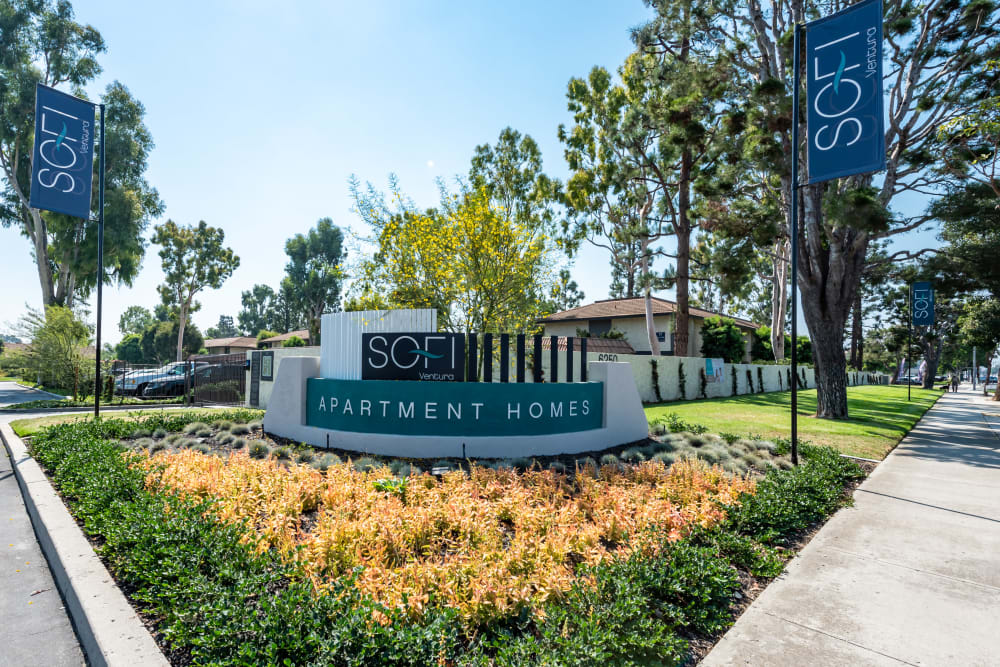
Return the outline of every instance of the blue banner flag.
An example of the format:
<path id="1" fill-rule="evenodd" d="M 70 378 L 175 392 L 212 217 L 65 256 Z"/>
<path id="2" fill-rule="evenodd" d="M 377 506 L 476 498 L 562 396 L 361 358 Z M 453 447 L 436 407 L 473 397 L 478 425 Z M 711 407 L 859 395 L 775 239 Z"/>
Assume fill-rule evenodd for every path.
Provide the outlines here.
<path id="1" fill-rule="evenodd" d="M 30 207 L 87 219 L 90 215 L 94 146 L 95 105 L 52 88 L 38 84 L 36 90 L 35 134 L 30 195 Z"/>
<path id="2" fill-rule="evenodd" d="M 864 0 L 836 14 L 805 24 L 806 35 L 808 128 L 808 183 L 815 183 L 851 175 L 883 170 L 886 162 L 883 110 L 882 77 L 882 0 Z"/>
<path id="3" fill-rule="evenodd" d="M 929 326 L 934 324 L 934 292 L 931 282 L 915 282 L 912 287 L 911 304 L 912 322 L 913 326 Z"/>

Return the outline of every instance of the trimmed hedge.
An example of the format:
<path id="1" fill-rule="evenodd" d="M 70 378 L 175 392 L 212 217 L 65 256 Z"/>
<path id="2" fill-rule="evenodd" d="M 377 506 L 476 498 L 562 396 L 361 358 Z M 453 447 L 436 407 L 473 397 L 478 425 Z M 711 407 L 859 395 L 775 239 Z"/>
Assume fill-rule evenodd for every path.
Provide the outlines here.
<path id="1" fill-rule="evenodd" d="M 152 619 L 173 663 L 251 664 L 424 665 L 446 662 L 461 665 L 624 665 L 679 664 L 689 657 L 688 637 L 717 635 L 731 624 L 733 596 L 739 589 L 738 568 L 767 578 L 779 574 L 784 562 L 772 545 L 826 516 L 842 504 L 846 482 L 862 474 L 856 466 L 827 449 L 804 448 L 805 464 L 793 470 L 772 472 L 759 482 L 755 496 L 744 496 L 723 525 L 662 546 L 657 555 L 637 554 L 580 571 L 581 577 L 568 592 L 548 602 L 539 621 L 526 614 L 479 630 L 475 637 L 466 637 L 454 611 L 432 602 L 418 623 L 361 595 L 353 585 L 353 576 L 331 582 L 328 592 L 318 595 L 294 564 L 241 542 L 247 534 L 243 527 L 214 521 L 211 501 L 196 502 L 176 495 L 146 491 L 143 472 L 130 466 L 124 448 L 112 438 L 129 436 L 136 428 L 135 421 L 112 419 L 64 424 L 47 429 L 32 441 L 32 452 L 46 468 L 128 597 Z M 142 425 L 176 431 L 195 419 L 166 414 Z M 198 420 L 247 419 L 254 415 L 245 411 L 223 411 Z"/>

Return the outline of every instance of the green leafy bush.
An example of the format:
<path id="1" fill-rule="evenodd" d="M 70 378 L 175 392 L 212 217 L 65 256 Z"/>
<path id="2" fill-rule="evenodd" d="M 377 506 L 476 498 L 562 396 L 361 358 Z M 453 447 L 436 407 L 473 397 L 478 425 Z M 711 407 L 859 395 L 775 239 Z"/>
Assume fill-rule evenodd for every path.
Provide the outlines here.
<path id="1" fill-rule="evenodd" d="M 677 413 L 669 413 L 668 415 L 659 417 L 654 421 L 654 425 L 663 425 L 672 433 L 691 432 L 689 433 L 700 434 L 707 432 L 708 428 L 703 425 L 684 421 Z"/>
<path id="2" fill-rule="evenodd" d="M 727 507 L 728 525 L 737 533 L 749 536 L 764 543 L 776 542 L 802 531 L 836 510 L 844 501 L 844 487 L 849 481 L 862 478 L 865 474 L 858 466 L 831 449 L 804 445 L 802 451 L 804 461 L 801 465 L 784 470 L 770 472 L 758 482 L 756 494 L 742 496 L 738 505 Z"/>
<path id="3" fill-rule="evenodd" d="M 739 587 L 738 567 L 761 577 L 775 577 L 784 565 L 779 551 L 769 545 L 820 520 L 842 504 L 844 484 L 862 474 L 859 468 L 830 450 L 803 445 L 804 465 L 789 471 L 772 471 L 759 482 L 756 494 L 727 509 L 730 518 L 710 530 L 700 529 L 676 542 L 663 542 L 655 553 L 639 552 L 580 571 L 583 577 L 562 595 L 552 597 L 538 617 L 525 613 L 467 635 L 455 612 L 430 599 L 423 617 L 415 621 L 402 610 L 382 607 L 359 592 L 351 575 L 327 582 L 328 590 L 320 596 L 296 563 L 246 542 L 243 527 L 214 519 L 212 502 L 146 488 L 146 470 L 129 466 L 131 456 L 115 439 L 129 436 L 135 428 L 135 421 L 108 419 L 99 423 L 79 422 L 47 428 L 32 441 L 32 453 L 50 474 L 87 533 L 97 538 L 98 550 L 135 606 L 156 620 L 156 630 L 173 658 L 189 664 L 488 665 L 675 665 L 690 660 L 689 639 L 716 636 L 732 623 L 732 599 Z M 406 475 L 420 471 L 404 463 L 397 477 L 372 480 L 376 490 L 405 495 Z M 312 463 L 319 469 L 340 460 L 327 453 Z M 183 420 L 157 425 L 176 431 L 184 426 Z M 662 450 L 653 457 L 662 460 L 675 453 Z M 721 447 L 721 441 L 713 438 L 708 448 Z M 387 623 L 371 622 L 377 612 Z M 577 463 L 595 465 L 589 457 Z"/>

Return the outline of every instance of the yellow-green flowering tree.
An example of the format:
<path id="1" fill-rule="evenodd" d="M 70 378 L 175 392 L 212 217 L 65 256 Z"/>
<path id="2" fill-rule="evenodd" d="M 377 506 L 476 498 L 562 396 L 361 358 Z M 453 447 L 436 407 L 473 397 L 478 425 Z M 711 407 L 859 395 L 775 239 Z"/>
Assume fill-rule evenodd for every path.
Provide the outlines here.
<path id="1" fill-rule="evenodd" d="M 534 330 L 536 319 L 546 314 L 544 305 L 555 276 L 555 245 L 542 227 L 522 222 L 490 197 L 485 187 L 468 187 L 456 194 L 443 190 L 439 208 L 420 212 L 403 198 L 392 182 L 395 210 L 390 210 L 380 196 L 356 196 L 356 209 L 373 230 L 374 254 L 361 264 L 349 308 L 437 308 L 440 329 L 448 331 L 519 332 Z"/>

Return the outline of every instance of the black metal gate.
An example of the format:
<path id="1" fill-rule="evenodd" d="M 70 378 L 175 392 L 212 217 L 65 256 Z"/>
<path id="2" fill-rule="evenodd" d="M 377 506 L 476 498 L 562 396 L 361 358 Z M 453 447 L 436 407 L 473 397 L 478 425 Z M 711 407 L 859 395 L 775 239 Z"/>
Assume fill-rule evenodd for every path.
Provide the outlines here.
<path id="1" fill-rule="evenodd" d="M 209 355 L 194 355 L 189 358 L 188 377 L 189 395 L 193 403 L 206 404 L 245 405 L 246 392 L 246 369 L 247 360 L 245 352 L 235 354 Z"/>

